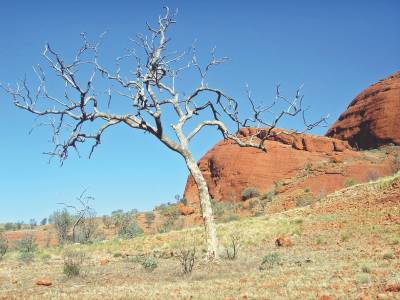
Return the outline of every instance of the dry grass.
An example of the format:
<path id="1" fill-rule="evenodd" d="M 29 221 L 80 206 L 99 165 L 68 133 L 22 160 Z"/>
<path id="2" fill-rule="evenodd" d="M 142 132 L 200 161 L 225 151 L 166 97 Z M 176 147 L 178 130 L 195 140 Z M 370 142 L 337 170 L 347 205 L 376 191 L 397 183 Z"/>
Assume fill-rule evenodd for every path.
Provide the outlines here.
<path id="1" fill-rule="evenodd" d="M 314 205 L 268 216 L 245 218 L 217 226 L 222 246 L 229 246 L 231 234 L 240 236 L 241 248 L 237 260 L 221 260 L 213 264 L 206 264 L 203 259 L 202 228 L 193 228 L 161 234 L 150 235 L 123 241 L 116 240 L 88 245 L 70 245 L 64 248 L 44 248 L 36 254 L 34 262 L 27 264 L 19 262 L 15 252 L 8 253 L 0 264 L 0 299 L 237 299 L 315 299 L 323 295 L 330 295 L 338 299 L 356 299 L 363 295 L 375 297 L 379 294 L 386 294 L 389 299 L 400 299 L 400 293 L 384 291 L 386 285 L 399 279 L 400 261 L 399 241 L 400 237 L 400 174 L 373 182 L 352 186 L 329 196 Z M 182 275 L 178 260 L 168 255 L 189 240 L 195 240 L 199 255 L 191 276 Z M 83 266 L 81 276 L 68 279 L 63 273 L 63 253 L 71 249 L 85 252 L 88 257 Z M 135 262 L 135 256 L 140 254 L 156 257 L 158 267 L 152 272 L 146 272 L 141 264 Z M 278 253 L 280 262 L 265 270 L 259 268 L 263 258 L 272 253 Z M 292 247 L 277 247 L 274 242 L 277 236 L 288 236 L 294 242 Z M 35 281 L 42 278 L 49 278 L 54 284 L 50 287 L 35 286 Z M 103 265 L 99 264 L 101 259 L 108 259 L 110 263 Z"/>

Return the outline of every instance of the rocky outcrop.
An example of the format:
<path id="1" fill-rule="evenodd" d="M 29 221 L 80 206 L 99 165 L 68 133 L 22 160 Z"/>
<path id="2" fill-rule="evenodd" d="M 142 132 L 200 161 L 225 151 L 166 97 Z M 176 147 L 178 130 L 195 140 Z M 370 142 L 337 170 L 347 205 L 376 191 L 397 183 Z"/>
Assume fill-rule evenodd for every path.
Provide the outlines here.
<path id="1" fill-rule="evenodd" d="M 279 186 L 279 194 L 294 194 L 298 190 L 310 189 L 314 195 L 329 193 L 346 186 L 346 182 L 350 179 L 359 182 L 366 181 L 392 172 L 390 165 L 391 159 L 386 152 L 363 152 L 353 151 L 345 141 L 325 137 L 302 134 L 297 135 L 287 134 L 278 134 L 268 138 L 265 142 L 267 153 L 255 148 L 243 148 L 229 141 L 221 141 L 210 150 L 206 154 L 198 163 L 207 182 L 211 196 L 219 201 L 232 202 L 241 201 L 241 196 L 244 190 L 249 187 L 254 187 L 261 193 L 270 192 L 274 187 Z M 183 197 L 191 204 L 198 202 L 198 192 L 193 178 L 189 176 Z M 244 138 L 256 134 L 255 129 L 242 129 L 237 134 Z M 264 133 L 260 132 L 259 137 Z"/>
<path id="2" fill-rule="evenodd" d="M 383 145 L 392 143 L 400 146 L 400 129 L 398 120 L 400 116 L 400 72 L 398 72 L 370 86 L 356 97 L 350 104 L 347 109 L 327 132 L 326 136 L 348 141 L 353 147 L 361 149 L 367 149 L 376 148 Z"/>

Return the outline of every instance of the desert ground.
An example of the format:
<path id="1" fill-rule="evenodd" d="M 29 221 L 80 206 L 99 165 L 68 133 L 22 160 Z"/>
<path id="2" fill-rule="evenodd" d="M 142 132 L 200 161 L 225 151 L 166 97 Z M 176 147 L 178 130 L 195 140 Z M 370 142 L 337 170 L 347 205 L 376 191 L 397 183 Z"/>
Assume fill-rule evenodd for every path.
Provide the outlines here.
<path id="1" fill-rule="evenodd" d="M 112 239 L 85 245 L 75 244 L 63 246 L 40 247 L 31 263 L 24 263 L 18 257 L 17 251 L 10 250 L 0 262 L 0 299 L 203 299 L 400 299 L 400 174 L 382 178 L 372 182 L 354 185 L 331 194 L 309 205 L 277 213 L 267 213 L 254 217 L 243 217 L 238 220 L 218 224 L 218 235 L 221 241 L 221 259 L 212 263 L 206 262 L 204 256 L 203 227 L 196 227 L 145 235 L 129 240 Z M 72 251 L 84 254 L 79 276 L 66 276 L 64 268 L 66 254 Z M 191 273 L 185 275 L 178 257 L 184 250 L 196 248 L 194 265 Z M 231 246 L 232 236 L 240 247 L 235 258 L 227 258 L 226 250 L 232 256 Z M 38 285 L 39 281 L 50 286 Z"/>

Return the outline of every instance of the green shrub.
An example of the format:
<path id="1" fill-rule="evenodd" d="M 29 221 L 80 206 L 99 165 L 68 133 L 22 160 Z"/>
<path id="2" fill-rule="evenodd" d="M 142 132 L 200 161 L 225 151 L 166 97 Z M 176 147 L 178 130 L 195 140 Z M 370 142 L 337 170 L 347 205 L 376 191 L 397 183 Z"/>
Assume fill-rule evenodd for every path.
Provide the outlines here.
<path id="1" fill-rule="evenodd" d="M 20 252 L 34 252 L 37 250 L 37 246 L 32 235 L 26 235 L 26 236 L 16 242 L 16 249 Z"/>
<path id="2" fill-rule="evenodd" d="M 327 243 L 326 239 L 321 236 L 318 236 L 316 240 L 316 243 L 319 245 L 326 245 Z"/>
<path id="3" fill-rule="evenodd" d="M 400 155 L 397 153 L 395 153 L 393 159 L 392 166 L 392 170 L 394 174 L 395 174 L 400 171 Z"/>
<path id="4" fill-rule="evenodd" d="M 8 240 L 4 235 L 0 233 L 0 261 L 3 258 L 6 253 L 8 249 Z"/>
<path id="5" fill-rule="evenodd" d="M 282 259 L 280 254 L 276 252 L 275 252 L 265 255 L 259 268 L 261 270 L 263 270 L 272 269 L 273 267 L 281 264 Z"/>
<path id="6" fill-rule="evenodd" d="M 350 178 L 346 180 L 345 185 L 346 187 L 350 187 L 357 184 L 357 181 L 351 178 Z"/>
<path id="7" fill-rule="evenodd" d="M 163 223 L 156 230 L 160 233 L 164 233 L 174 229 L 175 223 L 178 219 L 180 215 L 180 212 L 178 206 L 174 204 L 169 204 L 171 205 L 164 205 L 160 206 L 160 212 L 163 218 Z"/>
<path id="8" fill-rule="evenodd" d="M 71 277 L 78 276 L 81 272 L 83 263 L 86 258 L 86 255 L 82 252 L 75 251 L 71 250 L 69 250 L 64 253 L 64 261 L 63 272 L 67 277 Z"/>
<path id="9" fill-rule="evenodd" d="M 132 210 L 128 212 L 124 212 L 123 210 L 116 210 L 111 213 L 111 217 L 113 226 L 117 228 L 118 232 L 122 233 L 126 231 L 127 227 L 129 227 L 132 223 L 136 223 L 135 218 L 137 214 L 137 210 Z"/>
<path id="10" fill-rule="evenodd" d="M 143 229 L 139 226 L 135 220 L 131 220 L 130 223 L 125 226 L 121 227 L 118 233 L 118 236 L 123 239 L 132 239 L 143 234 Z"/>
<path id="11" fill-rule="evenodd" d="M 110 216 L 104 215 L 102 217 L 102 222 L 105 228 L 107 229 L 111 228 L 112 224 L 113 224 L 112 222 L 112 218 Z"/>
<path id="12" fill-rule="evenodd" d="M 298 197 L 296 200 L 296 206 L 299 207 L 304 207 L 312 204 L 313 196 L 310 194 L 303 194 L 303 195 Z"/>
<path id="13" fill-rule="evenodd" d="M 18 259 L 26 263 L 27 263 L 31 262 L 34 258 L 35 253 L 37 250 L 37 246 L 32 235 L 27 235 L 26 236 L 16 242 L 16 248 L 19 252 L 19 254 Z"/>
<path id="14" fill-rule="evenodd" d="M 259 194 L 259 193 L 256 188 L 252 187 L 248 187 L 242 192 L 241 199 L 244 201 L 251 198 L 257 197 Z"/>
<path id="15" fill-rule="evenodd" d="M 365 265 L 364 264 L 361 268 L 361 271 L 364 273 L 371 273 L 371 268 L 369 266 Z"/>
<path id="16" fill-rule="evenodd" d="M 341 241 L 344 242 L 348 241 L 350 238 L 351 237 L 350 234 L 346 233 L 345 233 L 341 235 Z"/>
<path id="17" fill-rule="evenodd" d="M 146 212 L 145 215 L 145 224 L 146 224 L 149 229 L 153 223 L 155 219 L 155 215 L 154 212 Z"/>
<path id="18" fill-rule="evenodd" d="M 211 199 L 212 210 L 215 217 L 219 218 L 223 216 L 225 214 L 225 210 L 226 208 L 223 202 L 217 201 L 215 199 Z"/>
<path id="19" fill-rule="evenodd" d="M 33 261 L 34 257 L 34 253 L 32 252 L 20 252 L 18 256 L 18 260 L 19 260 L 25 263 L 29 263 Z"/>
<path id="20" fill-rule="evenodd" d="M 120 257 L 123 255 L 119 252 L 117 252 L 113 254 L 113 257 L 116 258 Z"/>
<path id="21" fill-rule="evenodd" d="M 267 202 L 271 202 L 278 193 L 278 189 L 283 185 L 282 181 L 276 181 L 278 182 L 274 182 L 274 185 L 272 189 L 268 192 L 262 195 L 261 194 L 260 200 L 266 201 Z"/>
<path id="22" fill-rule="evenodd" d="M 12 231 L 16 229 L 16 228 L 15 224 L 14 224 L 10 222 L 9 222 L 4 225 L 4 229 L 7 231 Z"/>
<path id="23" fill-rule="evenodd" d="M 179 262 L 182 270 L 183 275 L 188 275 L 192 273 L 194 265 L 195 265 L 196 257 L 196 248 L 194 244 L 192 247 L 181 247 L 177 252 L 175 255 Z"/>
<path id="24" fill-rule="evenodd" d="M 97 223 L 95 218 L 95 214 L 89 214 L 88 212 L 88 214 L 84 216 L 74 229 L 73 232 L 73 242 L 81 243 L 84 244 L 93 243 L 94 240 L 100 237 L 98 233 L 98 223 Z"/>
<path id="25" fill-rule="evenodd" d="M 227 246 L 225 250 L 226 250 L 226 257 L 231 260 L 235 260 L 237 258 L 239 251 L 240 246 L 239 241 L 240 243 L 240 238 L 238 235 L 234 234 L 233 233 L 230 237 L 230 245 Z"/>
<path id="26" fill-rule="evenodd" d="M 307 163 L 304 168 L 303 171 L 303 172 L 305 176 L 305 177 L 309 177 L 312 173 L 313 171 L 313 167 L 312 163 Z"/>
<path id="27" fill-rule="evenodd" d="M 43 253 L 40 255 L 40 259 L 45 263 L 46 263 L 51 259 L 51 255 L 48 253 Z"/>
<path id="28" fill-rule="evenodd" d="M 53 223 L 56 231 L 57 233 L 58 240 L 61 245 L 65 244 L 68 240 L 68 233 L 72 225 L 73 221 L 73 217 L 66 209 L 62 209 L 64 210 L 54 212 L 49 218 L 49 222 Z"/>
<path id="29" fill-rule="evenodd" d="M 157 260 L 151 257 L 147 257 L 143 259 L 141 263 L 142 266 L 146 271 L 151 272 L 155 270 L 158 266 L 158 264 Z"/>
<path id="30" fill-rule="evenodd" d="M 357 277 L 357 282 L 360 284 L 369 284 L 371 282 L 371 278 L 370 275 L 363 273 L 365 274 L 359 274 Z"/>
<path id="31" fill-rule="evenodd" d="M 226 217 L 221 221 L 224 223 L 228 223 L 234 221 L 240 220 L 240 216 L 238 215 L 230 215 Z"/>
<path id="32" fill-rule="evenodd" d="M 293 223 L 299 225 L 303 224 L 304 222 L 305 221 L 301 218 L 297 218 L 293 220 Z"/>

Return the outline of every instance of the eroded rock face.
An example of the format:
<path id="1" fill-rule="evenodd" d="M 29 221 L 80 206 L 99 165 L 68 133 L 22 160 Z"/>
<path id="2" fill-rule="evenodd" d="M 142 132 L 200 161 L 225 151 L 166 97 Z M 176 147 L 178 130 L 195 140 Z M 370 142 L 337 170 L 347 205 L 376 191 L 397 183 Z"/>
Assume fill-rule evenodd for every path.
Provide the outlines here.
<path id="1" fill-rule="evenodd" d="M 254 187 L 261 193 L 269 192 L 279 183 L 279 194 L 295 194 L 299 190 L 310 189 L 314 195 L 327 194 L 346 186 L 346 181 L 350 179 L 361 182 L 392 173 L 390 167 L 391 159 L 388 154 L 381 151 L 376 153 L 353 151 L 347 142 L 331 138 L 303 134 L 297 135 L 281 134 L 269 138 L 265 143 L 267 149 L 266 153 L 258 149 L 252 148 L 243 148 L 229 141 L 222 141 L 215 145 L 198 163 L 207 182 L 211 196 L 216 200 L 228 202 L 239 202 L 243 191 L 249 187 Z M 192 204 L 198 202 L 198 192 L 193 178 L 189 177 L 185 188 L 184 197 Z M 241 129 L 238 134 L 243 137 L 254 135 L 254 129 Z"/>
<path id="2" fill-rule="evenodd" d="M 400 128 L 399 124 L 400 114 L 400 72 L 398 72 L 370 86 L 356 97 L 350 104 L 347 109 L 327 132 L 327 136 L 347 141 L 354 147 L 362 149 L 370 149 L 391 143 L 400 145 Z"/>

